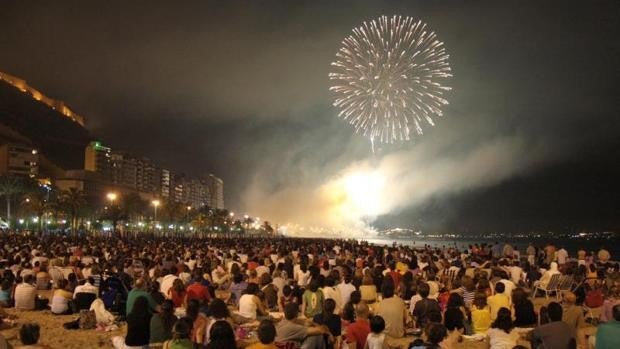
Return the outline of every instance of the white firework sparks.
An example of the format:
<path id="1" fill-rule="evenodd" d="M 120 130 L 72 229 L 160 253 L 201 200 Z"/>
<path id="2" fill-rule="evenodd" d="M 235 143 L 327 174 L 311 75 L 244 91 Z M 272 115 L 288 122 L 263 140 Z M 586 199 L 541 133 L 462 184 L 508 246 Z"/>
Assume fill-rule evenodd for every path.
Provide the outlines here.
<path id="1" fill-rule="evenodd" d="M 371 142 L 391 143 L 398 140 L 410 140 L 412 132 L 423 134 L 422 126 L 424 122 L 434 126 L 432 116 L 442 116 L 441 107 L 449 103 L 443 96 L 451 89 L 443 84 L 452 76 L 448 55 L 442 42 L 438 41 L 435 33 L 429 30 L 426 24 L 409 17 L 395 16 L 391 17 L 383 16 L 353 29 L 353 34 L 343 40 L 343 45 L 336 55 L 337 59 L 332 64 L 335 71 L 330 73 L 329 78 L 335 84 L 329 89 L 337 94 L 333 105 L 340 109 L 339 116 L 353 125 L 356 131 L 370 138 Z"/>

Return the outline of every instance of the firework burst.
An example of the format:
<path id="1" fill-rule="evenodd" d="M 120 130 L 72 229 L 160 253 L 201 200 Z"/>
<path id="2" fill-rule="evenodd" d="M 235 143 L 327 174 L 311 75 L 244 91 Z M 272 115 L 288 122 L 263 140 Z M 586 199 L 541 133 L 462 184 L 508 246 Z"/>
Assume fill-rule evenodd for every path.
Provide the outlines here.
<path id="1" fill-rule="evenodd" d="M 449 57 L 442 42 L 438 41 L 436 34 L 428 29 L 427 25 L 410 17 L 395 16 L 391 17 L 383 16 L 353 29 L 353 34 L 344 39 L 332 65 L 334 71 L 328 74 L 334 85 L 329 89 L 337 95 L 333 105 L 340 109 L 339 116 L 350 123 L 356 131 L 370 138 L 371 142 L 393 143 L 398 140 L 410 140 L 412 133 L 423 134 L 422 124 L 427 123 L 434 126 L 433 116 L 442 116 L 441 107 L 449 103 L 444 96 L 451 88 L 443 84 L 452 76 L 449 61 Z"/>

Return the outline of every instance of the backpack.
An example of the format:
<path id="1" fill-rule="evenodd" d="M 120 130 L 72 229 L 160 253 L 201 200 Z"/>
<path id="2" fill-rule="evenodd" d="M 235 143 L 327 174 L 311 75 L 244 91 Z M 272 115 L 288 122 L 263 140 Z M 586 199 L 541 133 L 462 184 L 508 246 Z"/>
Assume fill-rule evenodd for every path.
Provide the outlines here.
<path id="1" fill-rule="evenodd" d="M 81 310 L 79 314 L 79 328 L 82 329 L 95 329 L 97 325 L 96 315 L 94 310 Z"/>

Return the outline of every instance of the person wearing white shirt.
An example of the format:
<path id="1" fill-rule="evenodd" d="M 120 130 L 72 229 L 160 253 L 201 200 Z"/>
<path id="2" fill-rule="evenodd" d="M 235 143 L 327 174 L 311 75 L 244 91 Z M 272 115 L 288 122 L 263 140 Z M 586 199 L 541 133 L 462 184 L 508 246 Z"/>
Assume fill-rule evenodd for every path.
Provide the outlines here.
<path id="1" fill-rule="evenodd" d="M 168 274 L 163 277 L 160 283 L 160 292 L 165 295 L 167 295 L 169 290 L 172 286 L 174 282 L 178 277 L 173 274 Z"/>
<path id="2" fill-rule="evenodd" d="M 334 314 L 339 314 L 342 309 L 343 309 L 344 305 L 340 291 L 334 287 L 335 281 L 333 277 L 329 276 L 325 280 L 325 287 L 321 289 L 323 293 L 325 299 L 333 299 L 336 305 L 334 309 Z"/>
<path id="3" fill-rule="evenodd" d="M 350 298 L 352 292 L 356 290 L 354 285 L 351 284 L 351 277 L 347 275 L 346 275 L 342 282 L 336 286 L 337 290 L 340 292 L 341 296 L 342 304 L 345 304 L 349 302 Z"/>
<path id="4" fill-rule="evenodd" d="M 515 264 L 507 268 L 509 269 L 512 282 L 517 286 L 522 279 L 523 277 L 523 272 L 522 268 L 518 265 L 518 262 L 515 262 Z"/>
<path id="5" fill-rule="evenodd" d="M 35 300 L 37 292 L 36 288 L 33 284 L 35 278 L 31 275 L 28 275 L 23 279 L 24 281 L 16 286 L 15 291 L 14 297 L 15 303 L 15 308 L 21 310 L 35 310 L 36 306 Z"/>
<path id="6" fill-rule="evenodd" d="M 295 272 L 294 279 L 299 287 L 304 288 L 307 286 L 310 280 L 311 276 L 306 264 L 304 263 L 304 264 L 300 265 L 298 270 Z"/>

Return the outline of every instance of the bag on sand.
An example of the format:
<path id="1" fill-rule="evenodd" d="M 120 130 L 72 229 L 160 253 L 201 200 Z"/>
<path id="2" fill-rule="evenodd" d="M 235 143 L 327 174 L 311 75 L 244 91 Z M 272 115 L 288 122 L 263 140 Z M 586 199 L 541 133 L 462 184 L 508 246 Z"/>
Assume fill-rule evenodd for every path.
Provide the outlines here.
<path id="1" fill-rule="evenodd" d="M 79 328 L 82 329 L 95 329 L 97 325 L 97 321 L 95 311 L 91 310 L 81 310 L 79 314 Z"/>

